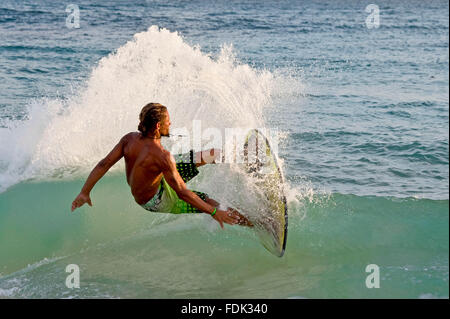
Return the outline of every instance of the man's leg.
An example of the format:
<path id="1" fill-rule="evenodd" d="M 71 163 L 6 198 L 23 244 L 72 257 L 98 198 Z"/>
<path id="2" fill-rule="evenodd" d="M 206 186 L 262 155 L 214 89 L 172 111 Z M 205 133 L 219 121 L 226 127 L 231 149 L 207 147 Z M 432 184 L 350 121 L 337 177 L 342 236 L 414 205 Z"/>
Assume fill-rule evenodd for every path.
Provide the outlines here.
<path id="1" fill-rule="evenodd" d="M 185 182 L 187 182 L 199 173 L 197 167 L 207 164 L 214 163 L 221 153 L 220 149 L 211 149 L 201 152 L 196 152 L 190 151 L 190 153 L 176 155 L 180 159 L 184 158 L 185 162 L 178 162 L 176 165 L 178 171 Z M 177 213 L 203 213 L 189 204 L 181 200 L 179 200 L 177 204 Z M 229 213 L 239 217 L 238 225 L 253 227 L 253 224 L 244 216 L 235 209 L 228 207 Z M 195 193 L 203 200 L 214 207 L 219 207 L 219 203 L 204 193 L 196 191 L 192 191 Z M 190 159 L 186 159 L 186 157 L 190 157 Z"/>
<path id="2" fill-rule="evenodd" d="M 194 153 L 192 149 L 189 153 L 182 154 L 178 154 L 174 156 L 176 160 L 176 165 L 177 169 L 185 183 L 186 183 L 191 179 L 196 176 L 199 172 L 197 168 L 206 164 L 216 164 L 216 159 L 220 156 L 221 152 L 219 149 L 211 149 L 203 151 Z"/>
<path id="3" fill-rule="evenodd" d="M 198 168 L 199 167 L 202 166 L 206 164 L 215 164 L 221 153 L 221 149 L 211 149 L 203 151 L 194 153 L 194 162 Z"/>

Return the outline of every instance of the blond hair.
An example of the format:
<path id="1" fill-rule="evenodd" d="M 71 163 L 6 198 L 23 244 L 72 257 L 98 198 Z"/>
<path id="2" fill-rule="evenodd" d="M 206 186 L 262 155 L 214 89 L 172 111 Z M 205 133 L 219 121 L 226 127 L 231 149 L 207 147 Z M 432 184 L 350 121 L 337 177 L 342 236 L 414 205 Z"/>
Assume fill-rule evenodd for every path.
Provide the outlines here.
<path id="1" fill-rule="evenodd" d="M 167 108 L 163 105 L 159 103 L 149 103 L 143 107 L 140 113 L 139 118 L 140 122 L 138 126 L 138 130 L 142 133 L 143 136 L 147 136 L 147 134 L 155 129 L 157 123 L 162 121 L 166 117 Z"/>

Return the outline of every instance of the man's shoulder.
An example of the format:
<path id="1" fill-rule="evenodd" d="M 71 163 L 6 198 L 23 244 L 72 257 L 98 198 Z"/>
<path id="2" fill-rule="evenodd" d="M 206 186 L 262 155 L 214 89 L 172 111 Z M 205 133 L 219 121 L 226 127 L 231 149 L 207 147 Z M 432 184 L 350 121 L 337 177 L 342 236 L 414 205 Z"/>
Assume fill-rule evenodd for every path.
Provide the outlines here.
<path id="1" fill-rule="evenodd" d="M 129 139 L 134 139 L 139 137 L 140 135 L 140 133 L 138 132 L 130 132 L 126 134 L 122 137 L 123 142 L 124 140 L 125 142 L 131 140 Z"/>
<path id="2" fill-rule="evenodd" d="M 123 135 L 120 141 L 120 142 L 122 145 L 124 147 L 130 143 L 139 139 L 140 135 L 140 133 L 138 132 L 130 132 L 124 135 Z"/>
<path id="3" fill-rule="evenodd" d="M 173 156 L 168 150 L 164 149 L 161 150 L 162 153 L 161 153 L 163 157 L 164 158 L 168 160 L 174 161 L 174 157 Z"/>
<path id="4" fill-rule="evenodd" d="M 175 160 L 171 153 L 167 150 L 163 149 L 161 151 L 161 157 L 164 167 L 168 168 L 172 166 L 175 162 Z"/>

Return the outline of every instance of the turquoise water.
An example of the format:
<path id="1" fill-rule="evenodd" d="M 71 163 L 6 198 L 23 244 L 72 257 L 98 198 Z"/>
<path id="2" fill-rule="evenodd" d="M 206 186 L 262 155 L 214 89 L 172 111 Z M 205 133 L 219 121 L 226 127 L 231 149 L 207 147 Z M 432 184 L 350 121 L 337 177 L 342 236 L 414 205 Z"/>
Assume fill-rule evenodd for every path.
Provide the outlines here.
<path id="1" fill-rule="evenodd" d="M 448 293 L 448 201 L 424 199 L 346 195 L 341 194 L 315 195 L 290 209 L 289 238 L 284 258 L 274 257 L 261 246 L 253 232 L 235 227 L 227 227 L 223 232 L 206 216 L 172 216 L 147 213 L 134 204 L 131 198 L 126 196 L 127 186 L 122 176 L 111 176 L 102 180 L 92 195 L 94 206 L 73 214 L 68 213 L 67 200 L 82 185 L 82 181 L 29 183 L 16 186 L 0 195 L 2 211 L 11 212 L 1 216 L 1 242 L 9 245 L 1 245 L 0 256 L 4 275 L 0 280 L 3 295 L 31 298 L 88 297 L 184 298 L 208 298 L 212 295 L 218 298 L 394 298 L 445 297 Z M 65 285 L 65 267 L 73 262 L 80 267 L 81 278 L 80 289 L 68 290 Z M 369 264 L 376 264 L 380 266 L 381 281 L 379 289 L 367 289 L 365 267 Z M 51 202 L 41 194 L 53 194 Z M 27 194 L 27 201 L 18 200 L 23 194 Z M 34 204 L 31 210 L 28 200 Z"/>
<path id="2" fill-rule="evenodd" d="M 417 298 L 449 298 L 448 103 L 448 4 L 444 2 L 380 2 L 380 28 L 368 30 L 365 24 L 365 2 L 337 1 L 304 3 L 292 1 L 268 2 L 219 1 L 208 5 L 199 1 L 80 2 L 80 29 L 67 29 L 65 6 L 48 1 L 3 1 L 0 5 L 0 253 L 0 298 L 67 298 L 88 297 L 125 298 Z M 93 166 L 114 146 L 122 135 L 136 129 L 139 109 L 151 99 L 169 106 L 173 128 L 193 129 L 193 120 L 202 120 L 202 128 L 263 127 L 277 129 L 278 153 L 286 180 L 285 186 L 289 210 L 289 231 L 285 257 L 278 258 L 265 251 L 252 230 L 226 226 L 224 231 L 207 215 L 181 216 L 148 213 L 135 204 L 126 183 L 122 161 L 97 184 L 91 195 L 94 206 L 70 212 L 70 205 Z M 250 216 L 259 208 L 244 177 L 231 164 L 202 167 L 200 175 L 187 186 L 207 193 L 225 205 L 237 207 Z M 380 270 L 380 289 L 366 289 L 366 265 L 377 264 Z M 65 285 L 68 264 L 80 266 L 80 289 L 68 289 Z M 175 140 L 164 140 L 166 148 L 173 147 Z M 200 147 L 211 146 L 206 138 Z"/>

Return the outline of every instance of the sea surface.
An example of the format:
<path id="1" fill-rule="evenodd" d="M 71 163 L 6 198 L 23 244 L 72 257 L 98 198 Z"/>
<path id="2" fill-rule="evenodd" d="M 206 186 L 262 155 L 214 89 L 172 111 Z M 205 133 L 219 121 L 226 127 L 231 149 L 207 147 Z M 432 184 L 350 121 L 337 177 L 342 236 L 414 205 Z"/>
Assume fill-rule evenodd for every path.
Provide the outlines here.
<path id="1" fill-rule="evenodd" d="M 447 1 L 376 1 L 380 21 L 370 19 L 369 1 L 168 1 L 164 0 L 100 1 L 0 0 L 0 298 L 449 298 L 449 9 Z M 171 151 L 177 144 L 197 150 L 231 144 L 212 142 L 207 133 L 197 145 L 190 138 L 198 122 L 202 129 L 267 128 L 285 178 L 284 187 L 288 203 L 289 229 L 285 255 L 280 259 L 264 249 L 252 229 L 227 225 L 223 231 L 207 214 L 179 216 L 146 212 L 134 202 L 125 178 L 122 160 L 92 189 L 92 204 L 70 213 L 70 206 L 91 170 L 126 133 L 137 130 L 139 110 L 148 102 L 160 102 L 169 108 L 173 129 L 185 134 L 162 142 Z M 187 187 L 207 193 L 225 206 L 233 206 L 249 217 L 261 210 L 236 162 L 204 166 Z M 76 264 L 80 270 L 80 288 L 68 289 L 66 266 Z M 374 273 L 366 271 L 368 265 L 377 265 L 380 288 L 367 288 Z"/>

